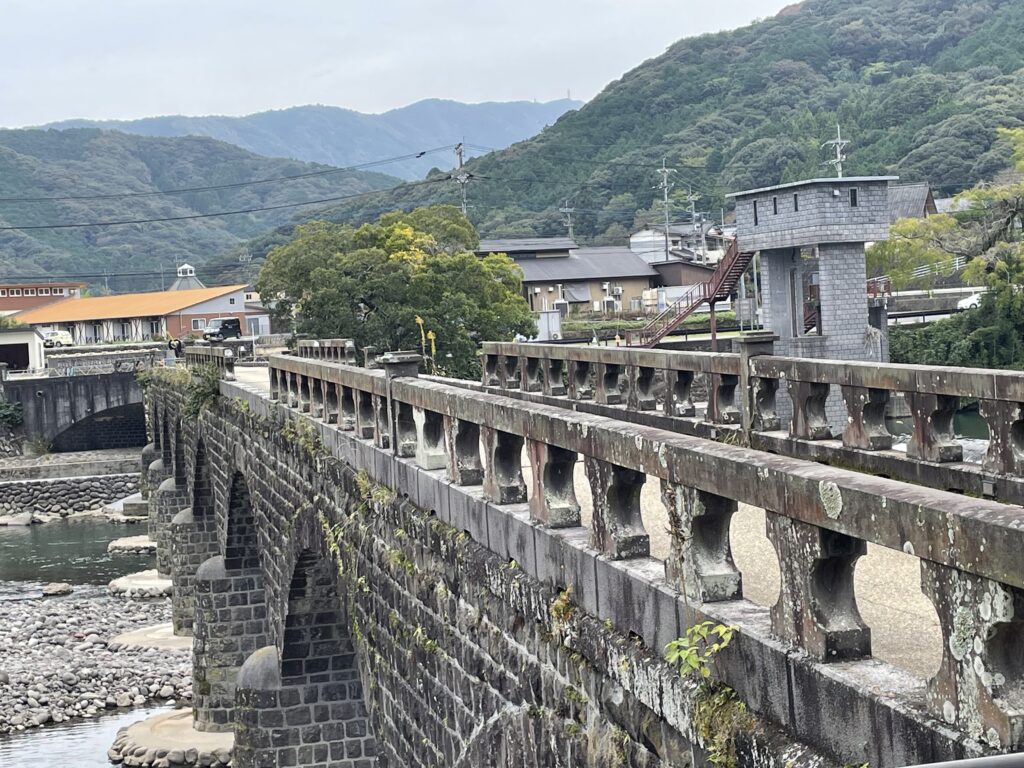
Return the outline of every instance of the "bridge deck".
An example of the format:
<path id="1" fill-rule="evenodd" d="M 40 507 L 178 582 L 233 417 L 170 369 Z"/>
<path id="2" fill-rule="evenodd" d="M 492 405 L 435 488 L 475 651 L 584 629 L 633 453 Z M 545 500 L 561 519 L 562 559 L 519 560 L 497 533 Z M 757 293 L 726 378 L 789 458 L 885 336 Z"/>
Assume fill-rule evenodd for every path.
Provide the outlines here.
<path id="1" fill-rule="evenodd" d="M 867 555 L 858 561 L 856 572 L 857 603 L 864 621 L 872 630 L 872 651 L 874 656 L 923 678 L 933 675 L 941 660 L 941 635 L 935 610 L 920 589 L 919 559 L 869 543 Z M 764 510 L 741 504 L 732 522 L 730 537 L 734 559 L 743 576 L 744 596 L 758 605 L 769 606 L 776 602 L 779 592 L 779 567 L 775 552 L 766 535 Z M 644 486 L 641 497 L 644 524 L 650 536 L 652 556 L 664 560 L 669 550 L 668 520 L 657 483 L 649 480 Z M 581 459 L 575 467 L 575 488 L 585 526 L 590 526 L 593 509 L 590 485 Z M 235 372 L 238 381 L 269 392 L 269 373 L 267 368 L 239 367 Z M 531 481 L 531 468 L 524 455 L 523 474 L 528 486 Z"/>

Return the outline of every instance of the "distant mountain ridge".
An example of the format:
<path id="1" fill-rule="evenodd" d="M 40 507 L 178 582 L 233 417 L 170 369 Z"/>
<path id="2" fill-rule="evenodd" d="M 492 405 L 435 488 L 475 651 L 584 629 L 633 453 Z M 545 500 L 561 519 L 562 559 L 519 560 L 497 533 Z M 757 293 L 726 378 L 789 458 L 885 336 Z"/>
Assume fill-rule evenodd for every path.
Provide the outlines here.
<path id="1" fill-rule="evenodd" d="M 93 129 L 62 130 L 0 130 L 0 227 L 21 227 L 0 232 L 0 279 L 80 277 L 97 289 L 115 292 L 159 288 L 174 276 L 175 265 L 187 261 L 199 268 L 199 276 L 211 286 L 229 279 L 243 281 L 253 277 L 244 269 L 233 269 L 230 275 L 204 266 L 211 258 L 289 221 L 301 210 L 292 203 L 330 199 L 384 189 L 398 183 L 398 179 L 378 173 L 342 170 L 291 160 L 267 158 L 220 141 L 201 137 L 157 138 Z M 84 223 L 138 221 L 162 218 L 165 222 L 111 226 L 50 228 Z M 252 211 L 228 216 L 211 215 L 228 211 Z M 156 194 L 167 190 L 195 190 L 176 194 Z M 244 251 L 234 265 L 244 266 Z"/>
<path id="2" fill-rule="evenodd" d="M 469 104 L 441 99 L 428 99 L 379 114 L 366 114 L 338 107 L 310 105 L 239 116 L 162 116 L 131 120 L 102 121 L 73 119 L 49 124 L 42 128 L 64 129 L 89 127 L 155 137 L 204 136 L 224 141 L 268 157 L 281 157 L 345 167 L 455 144 L 462 140 L 480 147 L 501 149 L 532 136 L 570 110 L 580 107 L 582 102 L 564 99 L 541 103 L 524 101 Z M 378 167 L 381 172 L 409 180 L 423 178 L 432 167 L 451 168 L 455 163 L 454 155 L 433 154 Z M 480 150 L 469 149 L 467 157 L 481 154 Z"/>

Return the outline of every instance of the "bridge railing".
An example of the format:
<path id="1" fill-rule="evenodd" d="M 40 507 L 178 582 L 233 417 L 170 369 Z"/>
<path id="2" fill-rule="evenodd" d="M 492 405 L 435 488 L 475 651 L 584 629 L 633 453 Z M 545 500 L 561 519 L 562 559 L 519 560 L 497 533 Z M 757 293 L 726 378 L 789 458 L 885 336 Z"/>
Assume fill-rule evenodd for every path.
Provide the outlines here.
<path id="1" fill-rule="evenodd" d="M 505 391 L 516 396 L 588 411 L 587 399 L 605 407 L 592 410 L 617 417 L 702 435 L 742 427 L 748 445 L 784 454 L 845 465 L 922 484 L 1024 504 L 1024 373 L 996 370 L 773 357 L 771 335 L 751 334 L 734 340 L 740 352 L 727 354 L 556 345 L 489 343 L 483 345 L 483 385 L 490 390 Z M 976 401 L 989 437 L 987 449 L 979 456 L 965 456 L 953 419 L 964 404 Z M 563 372 L 583 369 L 623 371 L 622 377 L 608 385 L 598 377 L 593 396 L 587 387 L 574 388 Z M 893 399 L 905 403 L 910 435 L 893 435 L 887 416 Z M 708 376 L 707 409 L 697 410 L 688 396 L 695 376 Z M 826 403 L 832 400 L 847 415 L 843 424 L 829 423 Z M 651 420 L 645 410 L 668 418 Z M 907 442 L 900 451 L 900 436 Z"/>
<path id="2" fill-rule="evenodd" d="M 767 617 L 773 636 L 820 663 L 849 662 L 846 695 L 857 696 L 880 681 L 880 661 L 871 661 L 871 632 L 858 614 L 853 569 L 869 543 L 907 553 L 920 559 L 923 589 L 936 609 L 944 654 L 939 671 L 926 684 L 926 709 L 938 720 L 994 747 L 1024 749 L 1024 666 L 1019 662 L 1024 635 L 1024 516 L 1019 508 L 650 427 L 417 378 L 417 355 L 384 355 L 380 371 L 279 355 L 270 358 L 271 398 L 410 460 L 423 470 L 445 469 L 453 490 L 440 503 L 457 508 L 455 488 L 466 487 L 509 515 L 523 514 L 536 527 L 566 531 L 563 546 L 541 551 L 541 543 L 519 550 L 512 527 L 498 535 L 500 520 L 464 518 L 459 524 L 493 550 L 526 557 L 523 567 L 562 584 L 573 583 L 581 604 L 622 631 L 632 630 L 657 649 L 678 595 L 686 595 L 687 610 L 722 610 L 739 624 L 741 636 L 760 637 L 763 610 L 743 600 L 743 576 L 732 559 L 730 522 L 740 503 L 766 509 L 768 537 L 777 552 L 781 573 L 781 595 Z M 669 526 L 669 552 L 664 562 L 651 558 L 650 537 L 641 514 L 640 491 L 648 478 L 658 479 Z M 583 462 L 593 501 L 592 521 L 584 526 L 574 478 L 576 463 Z M 742 672 L 725 672 L 726 680 L 748 701 L 759 699 L 758 682 Z M 490 366 L 489 375 L 515 381 L 512 366 Z M 583 567 L 579 551 L 595 553 L 597 573 Z M 726 356 L 721 363 L 702 362 L 711 372 L 734 364 Z M 607 368 L 598 350 L 582 361 Z M 655 357 L 633 358 L 637 367 L 654 367 Z M 524 451 L 530 468 L 528 483 L 523 472 Z M 858 679 L 856 662 L 867 663 Z"/>
<path id="3" fill-rule="evenodd" d="M 226 380 L 235 380 L 235 370 L 236 354 L 230 347 L 197 346 L 187 346 L 184 351 L 184 360 L 186 365 L 202 365 L 207 364 L 212 365 L 219 369 Z"/>
<path id="4" fill-rule="evenodd" d="M 357 365 L 357 351 L 354 339 L 338 338 L 328 339 L 300 339 L 296 346 L 296 354 L 301 357 L 342 362 L 352 365 Z"/>

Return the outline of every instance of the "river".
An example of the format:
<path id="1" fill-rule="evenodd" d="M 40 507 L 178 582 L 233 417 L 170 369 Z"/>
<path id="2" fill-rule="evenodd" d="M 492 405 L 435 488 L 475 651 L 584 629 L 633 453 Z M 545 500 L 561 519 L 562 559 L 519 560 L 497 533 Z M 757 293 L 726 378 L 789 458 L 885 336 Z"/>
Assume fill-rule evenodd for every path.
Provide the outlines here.
<path id="1" fill-rule="evenodd" d="M 115 577 L 152 567 L 153 557 L 138 555 L 111 555 L 107 553 L 107 543 L 117 538 L 145 533 L 145 526 L 117 524 L 96 517 L 80 517 L 41 525 L 0 527 L 0 601 L 36 598 L 43 583 L 66 582 L 75 585 L 105 585 Z M 42 766 L 67 766 L 71 768 L 100 768 L 110 765 L 105 755 L 119 729 L 161 711 L 160 706 L 125 710 L 112 710 L 110 714 L 47 726 L 0 738 L 0 765 L 4 768 L 38 768 Z"/>

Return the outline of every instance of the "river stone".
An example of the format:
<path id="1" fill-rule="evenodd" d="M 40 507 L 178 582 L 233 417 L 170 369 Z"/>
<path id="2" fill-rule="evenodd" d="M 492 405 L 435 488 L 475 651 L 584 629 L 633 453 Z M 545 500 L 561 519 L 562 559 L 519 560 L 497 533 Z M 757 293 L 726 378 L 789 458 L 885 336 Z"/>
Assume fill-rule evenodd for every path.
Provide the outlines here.
<path id="1" fill-rule="evenodd" d="M 32 512 L 24 512 L 0 518 L 0 524 L 11 526 L 27 526 L 32 524 L 33 520 L 33 516 Z"/>
<path id="2" fill-rule="evenodd" d="M 53 596 L 64 595 L 72 593 L 73 589 L 71 585 L 67 583 L 56 582 L 45 585 L 42 589 L 43 596 Z"/>
<path id="3" fill-rule="evenodd" d="M 10 684 L 10 678 L 8 673 L 0 671 L 0 684 L 5 685 Z"/>

